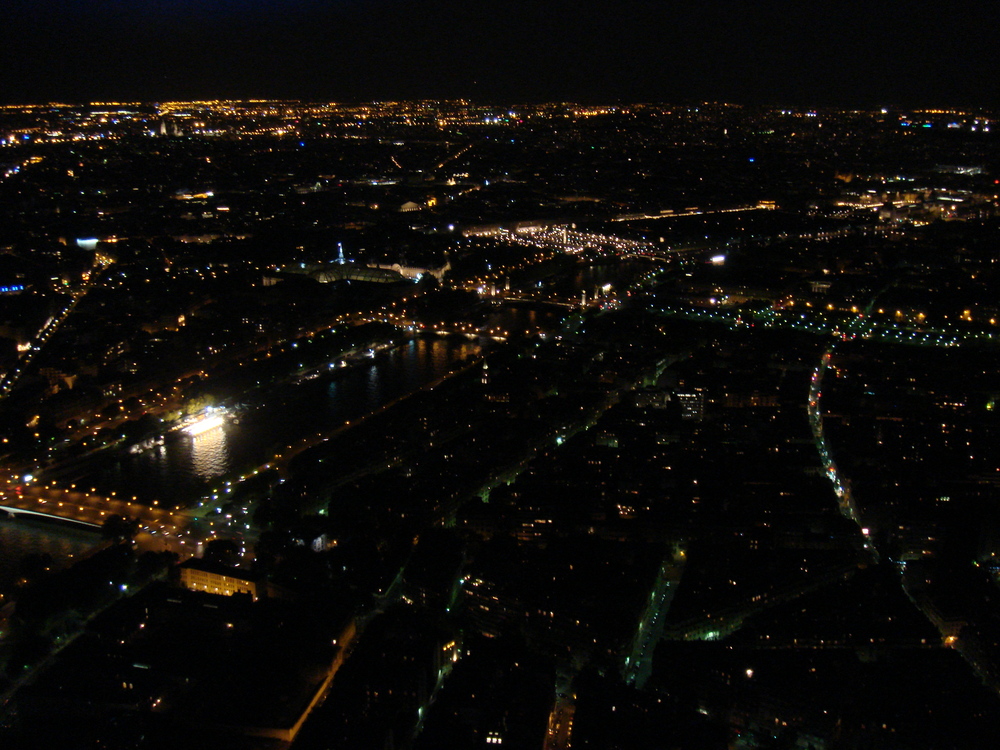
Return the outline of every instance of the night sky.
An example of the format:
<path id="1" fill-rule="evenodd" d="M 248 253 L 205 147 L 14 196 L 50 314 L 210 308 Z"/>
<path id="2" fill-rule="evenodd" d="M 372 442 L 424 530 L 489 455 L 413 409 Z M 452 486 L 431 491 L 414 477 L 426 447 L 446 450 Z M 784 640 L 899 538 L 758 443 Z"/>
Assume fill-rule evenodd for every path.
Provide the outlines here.
<path id="1" fill-rule="evenodd" d="M 614 2 L 547 0 L 5 0 L 0 5 L 0 101 L 7 103 L 58 101 L 76 102 L 216 98 L 296 98 L 333 101 L 463 97 L 486 101 L 568 100 L 602 102 L 707 100 L 813 106 L 1000 106 L 1000 56 L 995 51 L 1000 5 L 993 0 L 953 0 L 938 4 L 885 1 L 864 3 L 817 0 L 688 0 L 618 0 Z"/>

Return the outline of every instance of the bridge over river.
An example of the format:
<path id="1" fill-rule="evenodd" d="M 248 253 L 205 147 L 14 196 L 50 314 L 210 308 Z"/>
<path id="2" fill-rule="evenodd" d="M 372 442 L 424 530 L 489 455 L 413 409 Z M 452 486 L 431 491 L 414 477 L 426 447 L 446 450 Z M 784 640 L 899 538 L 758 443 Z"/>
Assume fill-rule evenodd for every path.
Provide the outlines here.
<path id="1" fill-rule="evenodd" d="M 90 528 L 101 528 L 108 518 L 116 515 L 136 520 L 142 530 L 154 533 L 177 536 L 187 531 L 194 518 L 190 513 L 145 505 L 134 500 L 128 500 L 116 497 L 106 497 L 90 492 L 29 484 L 0 488 L 0 510 L 11 516 L 24 516 L 42 519 L 50 519 Z"/>

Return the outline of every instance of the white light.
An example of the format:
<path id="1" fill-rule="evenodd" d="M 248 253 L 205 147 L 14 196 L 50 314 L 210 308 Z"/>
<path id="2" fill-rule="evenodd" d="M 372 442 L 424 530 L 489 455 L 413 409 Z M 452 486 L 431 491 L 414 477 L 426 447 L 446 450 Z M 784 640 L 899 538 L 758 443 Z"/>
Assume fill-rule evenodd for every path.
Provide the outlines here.
<path id="1" fill-rule="evenodd" d="M 725 263 L 726 257 L 725 255 L 715 255 L 710 258 L 710 262 L 715 265 L 721 265 Z"/>
<path id="2" fill-rule="evenodd" d="M 204 418 L 195 423 L 184 428 L 184 432 L 193 436 L 199 435 L 205 432 L 222 426 L 225 421 L 222 415 L 212 415 Z"/>

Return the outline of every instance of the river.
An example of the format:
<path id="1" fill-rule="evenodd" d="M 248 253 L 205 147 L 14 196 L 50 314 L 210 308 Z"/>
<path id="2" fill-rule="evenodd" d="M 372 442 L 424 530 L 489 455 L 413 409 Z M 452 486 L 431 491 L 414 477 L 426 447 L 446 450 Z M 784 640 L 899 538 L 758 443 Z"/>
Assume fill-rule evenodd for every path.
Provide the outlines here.
<path id="1" fill-rule="evenodd" d="M 0 523 L 0 594 L 7 592 L 18 578 L 20 562 L 27 554 L 50 555 L 55 567 L 63 567 L 101 544 L 102 539 L 99 533 L 46 522 L 21 519 L 2 519 Z"/>
<path id="2" fill-rule="evenodd" d="M 290 444 L 307 435 L 327 431 L 370 412 L 446 374 L 456 362 L 477 355 L 487 343 L 458 336 L 421 335 L 349 367 L 319 374 L 312 379 L 292 380 L 249 394 L 226 425 L 193 438 L 180 432 L 167 433 L 164 443 L 136 454 L 123 449 L 101 454 L 84 462 L 72 476 L 60 476 L 59 485 L 72 484 L 105 495 L 134 496 L 147 503 L 158 500 L 165 504 L 195 499 L 222 479 L 269 460 L 276 444 Z M 97 535 L 40 524 L 25 525 L 23 521 L 4 521 L 0 523 L 0 578 L 16 575 L 18 559 L 31 552 L 49 553 L 56 561 L 79 555 L 99 542 Z M 620 289 L 649 267 L 644 264 L 628 263 L 587 267 L 549 279 L 546 284 L 558 294 L 592 293 L 608 282 Z M 530 308 L 509 308 L 492 316 L 489 325 L 529 335 L 556 327 L 566 313 Z"/>
<path id="3" fill-rule="evenodd" d="M 209 485 L 226 476 L 267 461 L 273 448 L 283 443 L 290 444 L 309 434 L 330 430 L 360 416 L 445 374 L 454 362 L 479 353 L 479 343 L 460 337 L 420 336 L 344 369 L 323 373 L 312 379 L 285 383 L 253 394 L 224 426 L 193 437 L 180 432 L 168 433 L 164 443 L 137 454 L 121 451 L 90 461 L 73 482 L 108 496 L 111 491 L 136 496 L 142 501 L 170 502 L 199 496 Z"/>
<path id="4" fill-rule="evenodd" d="M 131 495 L 146 503 L 159 500 L 163 505 L 196 498 L 221 479 L 268 461 L 279 444 L 292 444 L 307 435 L 329 431 L 447 374 L 455 363 L 478 354 L 484 345 L 479 339 L 423 334 L 341 369 L 313 371 L 313 379 L 290 380 L 248 395 L 225 425 L 194 437 L 178 432 L 167 433 L 164 443 L 134 454 L 122 449 L 85 462 L 73 476 L 60 478 L 60 484 L 72 483 L 103 495 Z M 529 309 L 507 310 L 491 322 L 497 326 L 512 327 L 531 333 L 555 326 L 563 314 Z"/>

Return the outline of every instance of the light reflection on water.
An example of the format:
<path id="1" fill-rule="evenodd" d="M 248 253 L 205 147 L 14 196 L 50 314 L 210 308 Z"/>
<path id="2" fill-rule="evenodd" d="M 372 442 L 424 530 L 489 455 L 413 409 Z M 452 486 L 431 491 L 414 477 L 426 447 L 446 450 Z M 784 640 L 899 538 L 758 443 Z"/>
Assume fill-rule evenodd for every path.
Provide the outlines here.
<path id="1" fill-rule="evenodd" d="M 391 351 L 380 352 L 372 361 L 330 372 L 314 380 L 286 384 L 257 395 L 258 401 L 247 404 L 238 424 L 229 424 L 193 439 L 173 433 L 167 435 L 165 444 L 135 455 L 122 451 L 117 455 L 97 458 L 79 475 L 65 480 L 96 488 L 99 494 L 136 495 L 145 500 L 188 498 L 200 495 L 211 481 L 233 471 L 258 464 L 270 457 L 266 452 L 278 442 L 290 443 L 313 432 L 328 430 L 367 413 L 446 374 L 453 363 L 479 353 L 480 342 L 457 337 L 420 336 Z M 73 529 L 54 528 L 30 522 L 0 520 L 0 587 L 16 576 L 18 560 L 30 552 L 48 553 L 58 562 L 69 562 L 101 542 L 98 535 Z M 554 326 L 566 313 L 509 308 L 490 316 L 488 326 L 531 334 Z M 622 280 L 617 274 L 635 271 L 623 266 L 616 272 L 602 266 L 561 281 L 567 294 Z"/>
<path id="2" fill-rule="evenodd" d="M 462 337 L 418 336 L 391 350 L 381 351 L 372 359 L 323 373 L 315 379 L 283 384 L 255 395 L 257 401 L 245 403 L 237 424 L 232 423 L 193 439 L 173 433 L 167 436 L 165 445 L 136 455 L 124 452 L 94 460 L 82 474 L 67 480 L 98 488 L 98 493 L 135 495 L 148 502 L 155 499 L 172 501 L 199 497 L 219 477 L 259 465 L 272 457 L 270 451 L 279 444 L 290 445 L 305 436 L 334 429 L 346 421 L 357 418 L 446 374 L 454 363 L 479 353 L 482 343 Z M 491 315 L 486 325 L 530 335 L 557 324 L 566 312 L 541 311 L 525 308 L 510 308 Z M 604 279 L 603 270 L 595 278 L 583 277 L 577 283 L 590 284 Z"/>
<path id="3" fill-rule="evenodd" d="M 290 444 L 306 435 L 331 429 L 367 413 L 445 374 L 455 361 L 476 354 L 480 349 L 479 343 L 462 338 L 418 337 L 396 348 L 378 353 L 374 358 L 298 383 L 287 383 L 262 394 L 257 402 L 248 403 L 239 416 L 239 424 L 230 423 L 192 439 L 175 433 L 168 435 L 164 446 L 135 455 L 123 453 L 99 463 L 95 461 L 87 473 L 75 479 L 108 494 L 111 490 L 137 496 L 145 500 L 188 498 L 200 495 L 210 483 L 231 472 L 261 463 L 269 458 L 268 449 L 279 443 Z"/>
<path id="4" fill-rule="evenodd" d="M 367 390 L 367 394 L 373 401 L 378 399 L 380 392 L 380 377 L 379 379 L 380 366 L 372 365 L 368 367 Z"/>
<path id="5" fill-rule="evenodd" d="M 228 471 L 230 464 L 226 431 L 220 427 L 208 431 L 192 438 L 191 453 L 191 466 L 194 473 L 204 479 L 209 480 L 223 475 Z"/>

